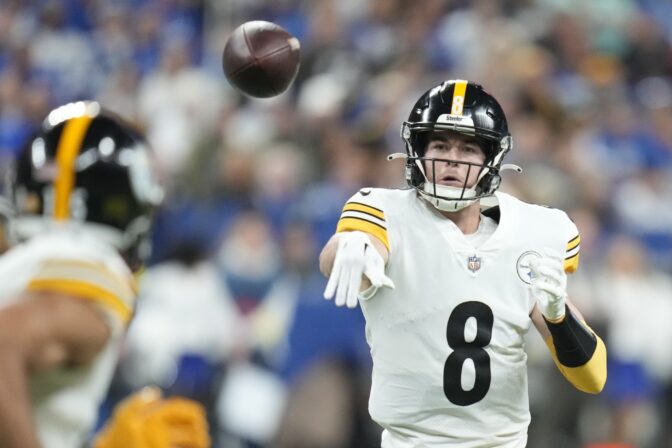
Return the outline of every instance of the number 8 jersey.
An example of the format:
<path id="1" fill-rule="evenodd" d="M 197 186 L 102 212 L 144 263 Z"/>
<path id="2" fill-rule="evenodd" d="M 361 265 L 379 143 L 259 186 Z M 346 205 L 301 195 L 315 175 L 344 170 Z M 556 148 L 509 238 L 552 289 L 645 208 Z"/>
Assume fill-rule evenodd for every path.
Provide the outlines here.
<path id="1" fill-rule="evenodd" d="M 382 448 L 459 447 L 525 447 L 530 419 L 524 337 L 531 324 L 530 314 L 535 303 L 529 291 L 530 276 L 528 261 L 548 248 L 565 254 L 565 270 L 572 273 L 578 266 L 579 237 L 576 227 L 563 211 L 525 203 L 505 193 L 496 193 L 498 207 L 493 208 L 498 225 L 493 234 L 476 249 L 453 223 L 417 196 L 415 190 L 365 189 L 353 196 L 344 207 L 337 231 L 363 230 L 381 240 L 390 251 L 386 271 L 395 284 L 394 291 L 383 287 L 369 300 L 360 302 L 366 321 L 366 335 L 373 361 L 373 373 L 369 409 L 372 418 L 384 428 L 382 439 Z"/>

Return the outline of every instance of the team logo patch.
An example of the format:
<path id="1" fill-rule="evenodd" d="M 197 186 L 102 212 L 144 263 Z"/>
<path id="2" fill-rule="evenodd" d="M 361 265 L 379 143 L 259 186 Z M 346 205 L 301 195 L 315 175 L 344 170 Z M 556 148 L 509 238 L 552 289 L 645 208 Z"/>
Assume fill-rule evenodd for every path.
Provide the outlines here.
<path id="1" fill-rule="evenodd" d="M 538 258 L 542 256 L 539 253 L 534 251 L 525 251 L 518 259 L 516 265 L 516 269 L 519 277 L 523 282 L 527 284 L 531 284 L 531 280 L 532 276 L 529 264 L 529 261 L 534 258 Z"/>
<path id="2" fill-rule="evenodd" d="M 451 114 L 441 114 L 436 120 L 437 123 L 445 123 L 470 127 L 474 127 L 474 123 L 472 118 L 468 116 L 457 115 Z"/>
<path id="3" fill-rule="evenodd" d="M 468 269 L 473 272 L 474 272 L 478 271 L 481 267 L 481 258 L 475 255 L 473 256 L 468 257 Z"/>

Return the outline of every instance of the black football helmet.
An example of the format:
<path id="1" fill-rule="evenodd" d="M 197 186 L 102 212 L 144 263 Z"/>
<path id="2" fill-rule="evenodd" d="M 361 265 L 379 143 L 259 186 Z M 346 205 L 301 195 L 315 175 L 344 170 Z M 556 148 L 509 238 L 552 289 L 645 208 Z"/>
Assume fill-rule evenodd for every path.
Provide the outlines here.
<path id="1" fill-rule="evenodd" d="M 401 135 L 406 145 L 406 178 L 409 185 L 418 190 L 421 196 L 437 208 L 444 211 L 457 211 L 479 199 L 493 194 L 498 188 L 501 182 L 500 169 L 504 168 L 521 169 L 513 165 L 502 166 L 503 158 L 512 147 L 512 142 L 504 112 L 497 100 L 476 83 L 463 80 L 448 80 L 429 90 L 421 96 L 414 106 L 407 121 L 402 124 Z M 471 169 L 479 169 L 477 184 L 473 188 L 467 188 L 466 179 L 463 188 L 438 185 L 428 180 L 423 161 L 429 161 L 432 165 L 440 159 L 425 158 L 424 155 L 431 132 L 442 130 L 451 131 L 475 137 L 485 152 L 485 161 L 483 165 L 469 164 Z"/>
<path id="2" fill-rule="evenodd" d="M 53 227 L 69 226 L 83 232 L 92 232 L 118 249 L 133 269 L 137 268 L 148 250 L 147 235 L 154 209 L 162 202 L 163 190 L 159 184 L 149 146 L 139 132 L 119 117 L 103 109 L 95 102 L 68 103 L 50 112 L 36 136 L 29 141 L 19 156 L 9 188 L 15 214 L 10 223 L 10 234 L 16 240 L 23 240 Z"/>

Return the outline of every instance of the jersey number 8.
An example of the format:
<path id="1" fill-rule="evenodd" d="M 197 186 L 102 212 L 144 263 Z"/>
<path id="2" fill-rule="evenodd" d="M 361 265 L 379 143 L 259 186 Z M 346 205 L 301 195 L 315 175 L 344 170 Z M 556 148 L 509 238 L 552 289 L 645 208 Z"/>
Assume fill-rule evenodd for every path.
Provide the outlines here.
<path id="1" fill-rule="evenodd" d="M 454 350 L 448 357 L 445 363 L 443 378 L 443 388 L 446 396 L 451 403 L 461 406 L 471 405 L 483 399 L 489 390 L 491 379 L 490 357 L 484 349 L 491 341 L 494 320 L 491 308 L 482 302 L 474 301 L 468 301 L 460 304 L 454 309 L 449 318 L 446 331 L 448 346 Z M 462 388 L 462 371 L 464 363 L 467 359 L 471 359 L 474 365 L 475 377 L 473 388 L 467 390 Z M 466 342 L 465 329 L 467 320 L 472 317 L 476 320 L 476 336 L 471 341 Z"/>

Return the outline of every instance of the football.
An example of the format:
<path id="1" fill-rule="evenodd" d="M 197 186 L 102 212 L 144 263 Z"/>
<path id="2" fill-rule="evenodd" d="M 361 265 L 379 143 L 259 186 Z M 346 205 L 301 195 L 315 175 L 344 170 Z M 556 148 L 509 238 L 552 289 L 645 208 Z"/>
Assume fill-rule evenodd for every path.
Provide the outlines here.
<path id="1" fill-rule="evenodd" d="M 300 46 L 299 40 L 277 24 L 265 21 L 249 21 L 237 27 L 228 39 L 225 45 L 223 55 L 223 67 L 226 78 L 236 89 L 252 97 L 265 98 L 276 96 L 287 90 L 295 78 L 299 68 L 300 58 L 299 54 Z"/>

